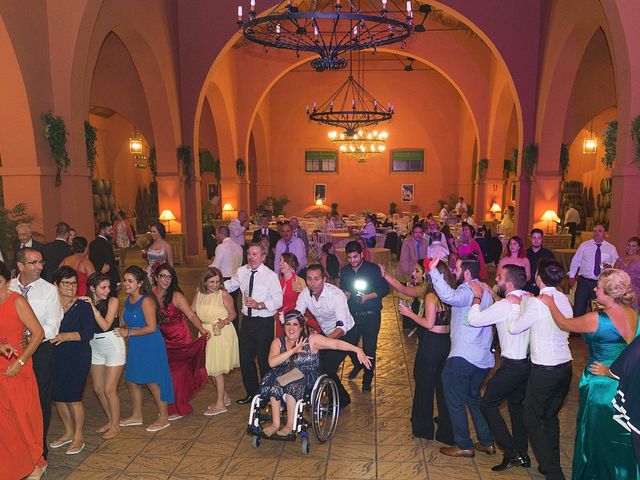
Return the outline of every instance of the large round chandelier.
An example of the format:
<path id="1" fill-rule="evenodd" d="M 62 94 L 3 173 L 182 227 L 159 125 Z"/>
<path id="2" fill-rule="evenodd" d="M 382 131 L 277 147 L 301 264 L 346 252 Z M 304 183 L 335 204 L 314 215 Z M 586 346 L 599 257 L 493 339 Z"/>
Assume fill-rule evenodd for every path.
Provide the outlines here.
<path id="1" fill-rule="evenodd" d="M 355 158 L 361 163 L 372 157 L 382 154 L 386 149 L 386 142 L 388 135 L 386 131 L 379 132 L 375 130 L 362 129 L 350 135 L 345 132 L 341 133 L 334 131 L 329 132 L 328 136 L 332 144 L 338 147 L 340 152 L 350 157 Z"/>
<path id="2" fill-rule="evenodd" d="M 421 24 L 414 26 L 412 0 L 401 1 L 395 0 L 282 0 L 266 15 L 258 17 L 255 8 L 256 0 L 250 0 L 250 8 L 247 21 L 243 19 L 243 6 L 238 6 L 238 25 L 247 40 L 268 47 L 292 50 L 296 52 L 311 52 L 319 56 L 310 63 L 317 71 L 340 69 L 346 67 L 346 59 L 341 56 L 348 52 L 373 48 L 403 42 L 412 35 L 414 31 L 424 31 L 424 18 Z M 431 9 L 430 5 L 419 5 L 418 11 L 426 18 Z M 403 3 L 403 9 L 397 5 Z"/>

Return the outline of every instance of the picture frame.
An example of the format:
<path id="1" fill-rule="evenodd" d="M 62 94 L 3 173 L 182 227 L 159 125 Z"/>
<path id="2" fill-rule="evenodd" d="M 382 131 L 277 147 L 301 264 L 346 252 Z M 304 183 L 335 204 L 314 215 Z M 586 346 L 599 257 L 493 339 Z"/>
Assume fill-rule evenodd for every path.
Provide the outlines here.
<path id="1" fill-rule="evenodd" d="M 515 182 L 514 181 L 511 185 L 510 192 L 510 198 L 512 203 L 516 203 L 517 186 Z"/>
<path id="2" fill-rule="evenodd" d="M 313 187 L 313 199 L 314 203 L 316 203 L 320 200 L 323 204 L 326 203 L 327 184 L 314 184 Z"/>
<path id="3" fill-rule="evenodd" d="M 215 183 L 209 183 L 208 185 L 207 183 L 207 188 L 208 200 L 210 201 L 214 199 L 215 197 L 219 197 L 219 185 Z"/>
<path id="4" fill-rule="evenodd" d="M 410 203 L 414 201 L 415 197 L 415 184 L 402 184 L 401 189 L 401 202 L 406 203 Z"/>

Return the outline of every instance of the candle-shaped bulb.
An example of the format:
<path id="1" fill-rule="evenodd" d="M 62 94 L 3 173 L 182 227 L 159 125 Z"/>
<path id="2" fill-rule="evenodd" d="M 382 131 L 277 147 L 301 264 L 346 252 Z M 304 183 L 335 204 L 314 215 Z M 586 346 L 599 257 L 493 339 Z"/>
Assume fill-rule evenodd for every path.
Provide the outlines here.
<path id="1" fill-rule="evenodd" d="M 319 33 L 318 26 L 316 25 L 314 25 L 314 33 L 315 37 L 318 37 Z"/>
<path id="2" fill-rule="evenodd" d="M 243 11 L 243 7 L 240 5 L 239 4 L 237 11 L 239 21 L 240 20 L 242 19 Z"/>
<path id="3" fill-rule="evenodd" d="M 255 8 L 256 2 L 255 0 L 251 0 L 250 3 L 251 9 L 254 10 Z"/>
<path id="4" fill-rule="evenodd" d="M 306 114 L 309 114 L 309 106 L 307 103 L 306 110 Z"/>
<path id="5" fill-rule="evenodd" d="M 354 109 L 355 111 L 356 105 L 355 99 L 352 99 L 352 109 Z"/>
<path id="6" fill-rule="evenodd" d="M 382 0 L 382 3 L 383 9 L 386 9 L 387 5 L 387 0 Z"/>
<path id="7" fill-rule="evenodd" d="M 276 34 L 279 35 L 280 35 L 281 28 L 279 23 L 278 25 L 277 23 L 276 28 Z"/>
<path id="8" fill-rule="evenodd" d="M 358 26 L 356 26 L 358 25 L 354 26 L 353 30 L 353 34 L 356 38 L 358 35 Z"/>
<path id="9" fill-rule="evenodd" d="M 412 10 L 411 0 L 407 0 L 406 4 L 406 8 L 407 14 L 411 14 L 410 13 Z"/>

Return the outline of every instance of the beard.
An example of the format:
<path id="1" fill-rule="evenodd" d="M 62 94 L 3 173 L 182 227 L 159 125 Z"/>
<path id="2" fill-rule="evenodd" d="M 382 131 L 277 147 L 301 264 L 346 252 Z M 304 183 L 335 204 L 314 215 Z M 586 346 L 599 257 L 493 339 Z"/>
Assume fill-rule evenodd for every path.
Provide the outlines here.
<path id="1" fill-rule="evenodd" d="M 501 298 L 505 298 L 506 296 L 506 287 L 504 286 L 496 285 L 497 287 L 497 293 Z"/>
<path id="2" fill-rule="evenodd" d="M 464 277 L 464 273 L 463 271 L 456 279 L 457 285 L 461 285 L 465 283 Z"/>

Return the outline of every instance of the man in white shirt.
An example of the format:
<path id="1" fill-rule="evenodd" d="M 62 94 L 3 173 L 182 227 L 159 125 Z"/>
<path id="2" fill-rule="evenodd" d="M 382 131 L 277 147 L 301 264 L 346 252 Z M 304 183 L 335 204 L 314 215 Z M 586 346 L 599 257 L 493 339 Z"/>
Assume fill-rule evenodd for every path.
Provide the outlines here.
<path id="1" fill-rule="evenodd" d="M 280 260 L 283 253 L 290 253 L 296 256 L 299 266 L 296 274 L 302 271 L 306 268 L 307 262 L 306 252 L 303 240 L 301 238 L 293 236 L 293 229 L 291 224 L 287 220 L 282 227 L 282 238 L 276 243 L 274 262 L 274 269 L 276 274 L 280 275 Z"/>
<path id="2" fill-rule="evenodd" d="M 439 213 L 440 220 L 443 224 L 444 223 L 449 213 L 448 211 L 449 205 L 446 203 L 444 203 Z"/>
<path id="3" fill-rule="evenodd" d="M 355 345 L 356 341 L 356 332 L 354 328 L 355 322 L 349 310 L 345 293 L 337 287 L 325 282 L 326 274 L 322 265 L 315 263 L 308 266 L 306 273 L 307 288 L 302 291 L 298 297 L 295 309 L 303 314 L 308 310 L 314 315 L 325 336 L 342 340 Z M 344 409 L 351 401 L 350 397 L 337 375 L 337 370 L 348 352 L 333 350 L 322 350 L 320 354 L 321 362 L 321 372 L 333 379 L 337 386 L 340 400 L 340 406 Z"/>
<path id="4" fill-rule="evenodd" d="M 618 259 L 618 255 L 616 247 L 605 240 L 606 231 L 603 224 L 595 224 L 593 232 L 593 239 L 581 243 L 571 262 L 569 272 L 569 285 L 571 289 L 575 285 L 577 276 L 577 285 L 574 298 L 573 316 L 577 317 L 585 314 L 589 309 L 591 300 L 595 299 L 595 287 L 600 274 L 603 269 L 612 267 Z"/>
<path id="5" fill-rule="evenodd" d="M 528 358 L 529 336 L 528 329 L 516 335 L 510 333 L 507 326 L 507 321 L 512 311 L 512 304 L 504 298 L 482 311 L 480 309 L 480 299 L 484 290 L 482 284 L 470 283 L 474 296 L 474 300 L 468 315 L 469 325 L 479 327 L 495 325 L 499 336 L 501 353 L 501 364 L 488 383 L 481 401 L 480 408 L 488 423 L 495 440 L 504 450 L 502 463 L 493 467 L 492 471 L 501 471 L 517 466 L 530 467 L 531 463 L 528 453 L 528 441 L 524 421 L 524 408 L 523 403 L 530 371 L 530 363 Z M 526 273 L 524 267 L 508 264 L 499 269 L 496 279 L 500 296 L 504 297 L 508 295 L 520 297 L 525 293 L 523 289 L 526 283 Z M 500 412 L 500 404 L 507 399 L 512 427 L 511 434 Z"/>
<path id="6" fill-rule="evenodd" d="M 513 311 L 506 323 L 511 334 L 519 334 L 530 328 L 530 347 L 532 367 L 525 397 L 524 422 L 540 464 L 539 470 L 545 473 L 547 479 L 565 479 L 560 462 L 558 414 L 568 392 L 572 377 L 571 354 L 568 343 L 568 333 L 559 329 L 555 323 L 547 306 L 537 298 L 510 295 L 506 298 L 513 303 Z M 556 288 L 564 277 L 563 267 L 553 259 L 543 258 L 539 260 L 536 282 L 541 295 L 552 295 L 558 308 L 567 319 L 573 316 L 572 309 L 568 298 Z"/>
<path id="7" fill-rule="evenodd" d="M 246 246 L 245 245 L 245 232 L 248 225 L 248 213 L 244 210 L 240 210 L 236 219 L 232 220 L 229 224 L 228 227 L 230 231 L 230 238 L 235 242 L 242 247 Z"/>
<path id="8" fill-rule="evenodd" d="M 244 253 L 242 247 L 235 242 L 230 237 L 230 229 L 226 226 L 221 226 L 216 229 L 216 239 L 218 243 L 210 266 L 219 269 L 223 277 L 223 281 L 229 280 L 236 272 L 242 264 Z M 236 290 L 230 293 L 233 300 L 234 310 L 236 315 L 233 324 L 237 332 L 239 328 L 239 316 L 238 303 L 240 290 Z"/>
<path id="9" fill-rule="evenodd" d="M 373 214 L 369 214 L 365 216 L 365 225 L 361 231 L 360 236 L 366 243 L 367 247 L 371 248 L 375 247 L 376 241 L 376 229 Z"/>
<path id="10" fill-rule="evenodd" d="M 248 396 L 236 401 L 240 404 L 250 403 L 257 390 L 259 378 L 263 377 L 269 368 L 268 359 L 269 348 L 274 336 L 274 316 L 283 303 L 283 293 L 277 275 L 263 264 L 267 252 L 258 244 L 251 244 L 247 251 L 247 265 L 237 269 L 236 273 L 223 284 L 228 292 L 233 292 L 239 289 L 243 293 L 244 303 L 242 308 L 243 318 L 239 333 L 239 343 L 240 363 L 243 383 Z M 260 370 L 260 377 L 256 368 L 255 362 L 256 356 Z"/>
<path id="11" fill-rule="evenodd" d="M 458 201 L 456 204 L 455 209 L 456 213 L 461 217 L 463 213 L 467 213 L 468 212 L 468 208 L 462 196 L 460 196 Z"/>
<path id="12" fill-rule="evenodd" d="M 564 222 L 564 226 L 567 226 L 572 237 L 571 244 L 571 248 L 574 248 L 575 244 L 575 240 L 576 232 L 577 228 L 581 221 L 580 215 L 578 210 L 574 208 L 574 204 L 570 204 L 568 209 L 565 213 Z"/>
<path id="13" fill-rule="evenodd" d="M 10 290 L 20 293 L 29 303 L 43 328 L 45 336 L 43 341 L 32 356 L 33 367 L 37 382 L 43 418 L 43 456 L 47 459 L 48 447 L 46 439 L 51 416 L 51 405 L 53 370 L 53 345 L 49 342 L 57 335 L 64 314 L 56 287 L 40 277 L 44 264 L 42 253 L 34 248 L 24 248 L 18 250 L 16 257 L 17 267 L 20 274 L 10 282 Z"/>

